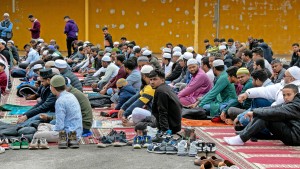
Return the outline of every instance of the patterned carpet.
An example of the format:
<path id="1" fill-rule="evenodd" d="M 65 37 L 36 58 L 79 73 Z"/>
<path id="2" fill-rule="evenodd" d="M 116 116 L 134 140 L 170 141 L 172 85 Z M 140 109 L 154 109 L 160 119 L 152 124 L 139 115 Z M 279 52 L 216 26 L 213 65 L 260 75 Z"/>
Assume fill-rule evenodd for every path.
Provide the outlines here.
<path id="1" fill-rule="evenodd" d="M 244 169 L 252 169 L 256 168 L 265 169 L 281 169 L 285 168 L 294 169 L 300 169 L 300 147 L 285 146 L 281 141 L 277 140 L 260 140 L 257 142 L 253 142 L 249 141 L 243 146 L 229 146 L 223 141 L 223 137 L 230 136 L 234 136 L 235 130 L 231 127 L 196 127 L 196 133 L 199 137 L 205 141 L 210 142 L 216 143 L 217 149 L 217 154 L 223 158 L 229 160 L 233 162 L 238 166 Z"/>

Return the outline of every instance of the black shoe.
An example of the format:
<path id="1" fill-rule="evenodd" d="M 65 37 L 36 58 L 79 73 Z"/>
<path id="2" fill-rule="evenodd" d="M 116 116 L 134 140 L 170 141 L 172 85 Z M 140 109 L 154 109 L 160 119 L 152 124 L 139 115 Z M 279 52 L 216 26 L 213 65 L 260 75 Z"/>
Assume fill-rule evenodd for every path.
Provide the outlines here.
<path id="1" fill-rule="evenodd" d="M 241 131 L 246 127 L 244 126 L 234 126 L 234 129 L 237 131 Z"/>
<path id="2" fill-rule="evenodd" d="M 68 148 L 67 134 L 66 133 L 64 130 L 60 131 L 59 133 L 58 148 L 60 149 L 64 149 Z"/>
<path id="3" fill-rule="evenodd" d="M 71 131 L 68 135 L 68 146 L 71 148 L 79 148 L 79 145 L 76 134 L 76 131 Z"/>

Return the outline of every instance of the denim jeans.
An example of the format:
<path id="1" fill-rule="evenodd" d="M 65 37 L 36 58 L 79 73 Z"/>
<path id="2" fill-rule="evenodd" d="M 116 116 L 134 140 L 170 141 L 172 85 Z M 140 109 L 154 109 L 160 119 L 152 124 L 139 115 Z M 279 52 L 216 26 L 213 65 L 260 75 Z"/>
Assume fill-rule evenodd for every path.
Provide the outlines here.
<path id="1" fill-rule="evenodd" d="M 23 127 L 28 127 L 33 123 L 37 121 L 41 121 L 40 116 L 40 114 L 41 114 L 42 114 L 42 113 L 41 113 L 40 113 L 26 120 L 25 122 L 18 124 L 16 125 Z M 47 114 L 49 116 L 54 116 L 55 114 L 56 113 L 49 112 L 47 113 L 43 113 L 44 114 Z"/>
<path id="2" fill-rule="evenodd" d="M 244 116 L 247 112 L 251 111 L 256 108 L 264 107 L 268 107 L 271 106 L 272 102 L 266 99 L 262 98 L 257 98 L 253 99 L 253 100 L 251 104 L 251 107 L 247 110 L 239 115 L 237 117 L 239 121 L 243 126 L 247 126 L 250 121 L 250 119 L 248 118 L 244 118 Z"/>

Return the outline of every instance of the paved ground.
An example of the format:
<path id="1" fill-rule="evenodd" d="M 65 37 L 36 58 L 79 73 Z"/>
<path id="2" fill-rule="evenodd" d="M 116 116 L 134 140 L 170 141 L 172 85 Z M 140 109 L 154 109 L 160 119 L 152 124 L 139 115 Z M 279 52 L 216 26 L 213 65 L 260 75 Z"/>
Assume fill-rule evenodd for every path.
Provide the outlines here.
<path id="1" fill-rule="evenodd" d="M 176 155 L 164 155 L 148 153 L 145 149 L 139 150 L 134 150 L 130 147 L 125 147 L 117 148 L 119 147 L 98 148 L 94 145 L 83 145 L 78 149 L 72 149 L 60 150 L 56 147 L 52 147 L 48 150 L 7 150 L 4 154 L 0 154 L 0 168 L 3 169 L 52 169 L 69 169 L 86 168 L 91 169 L 95 168 L 108 169 L 147 169 L 195 169 L 200 167 L 193 165 L 194 158 L 190 157 L 180 157 Z"/>

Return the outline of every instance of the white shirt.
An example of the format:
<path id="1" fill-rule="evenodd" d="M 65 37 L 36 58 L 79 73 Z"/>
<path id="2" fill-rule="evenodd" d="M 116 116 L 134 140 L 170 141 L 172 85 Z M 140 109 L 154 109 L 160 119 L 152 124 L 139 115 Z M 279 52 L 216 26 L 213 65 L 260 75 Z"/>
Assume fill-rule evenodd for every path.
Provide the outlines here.
<path id="1" fill-rule="evenodd" d="M 211 69 L 207 72 L 206 73 L 206 74 L 208 77 L 212 85 L 214 85 L 214 81 L 215 75 L 214 77 L 213 69 Z"/>
<path id="2" fill-rule="evenodd" d="M 170 62 L 169 65 L 164 65 L 165 75 L 166 77 L 170 74 L 172 70 L 173 62 Z"/>

